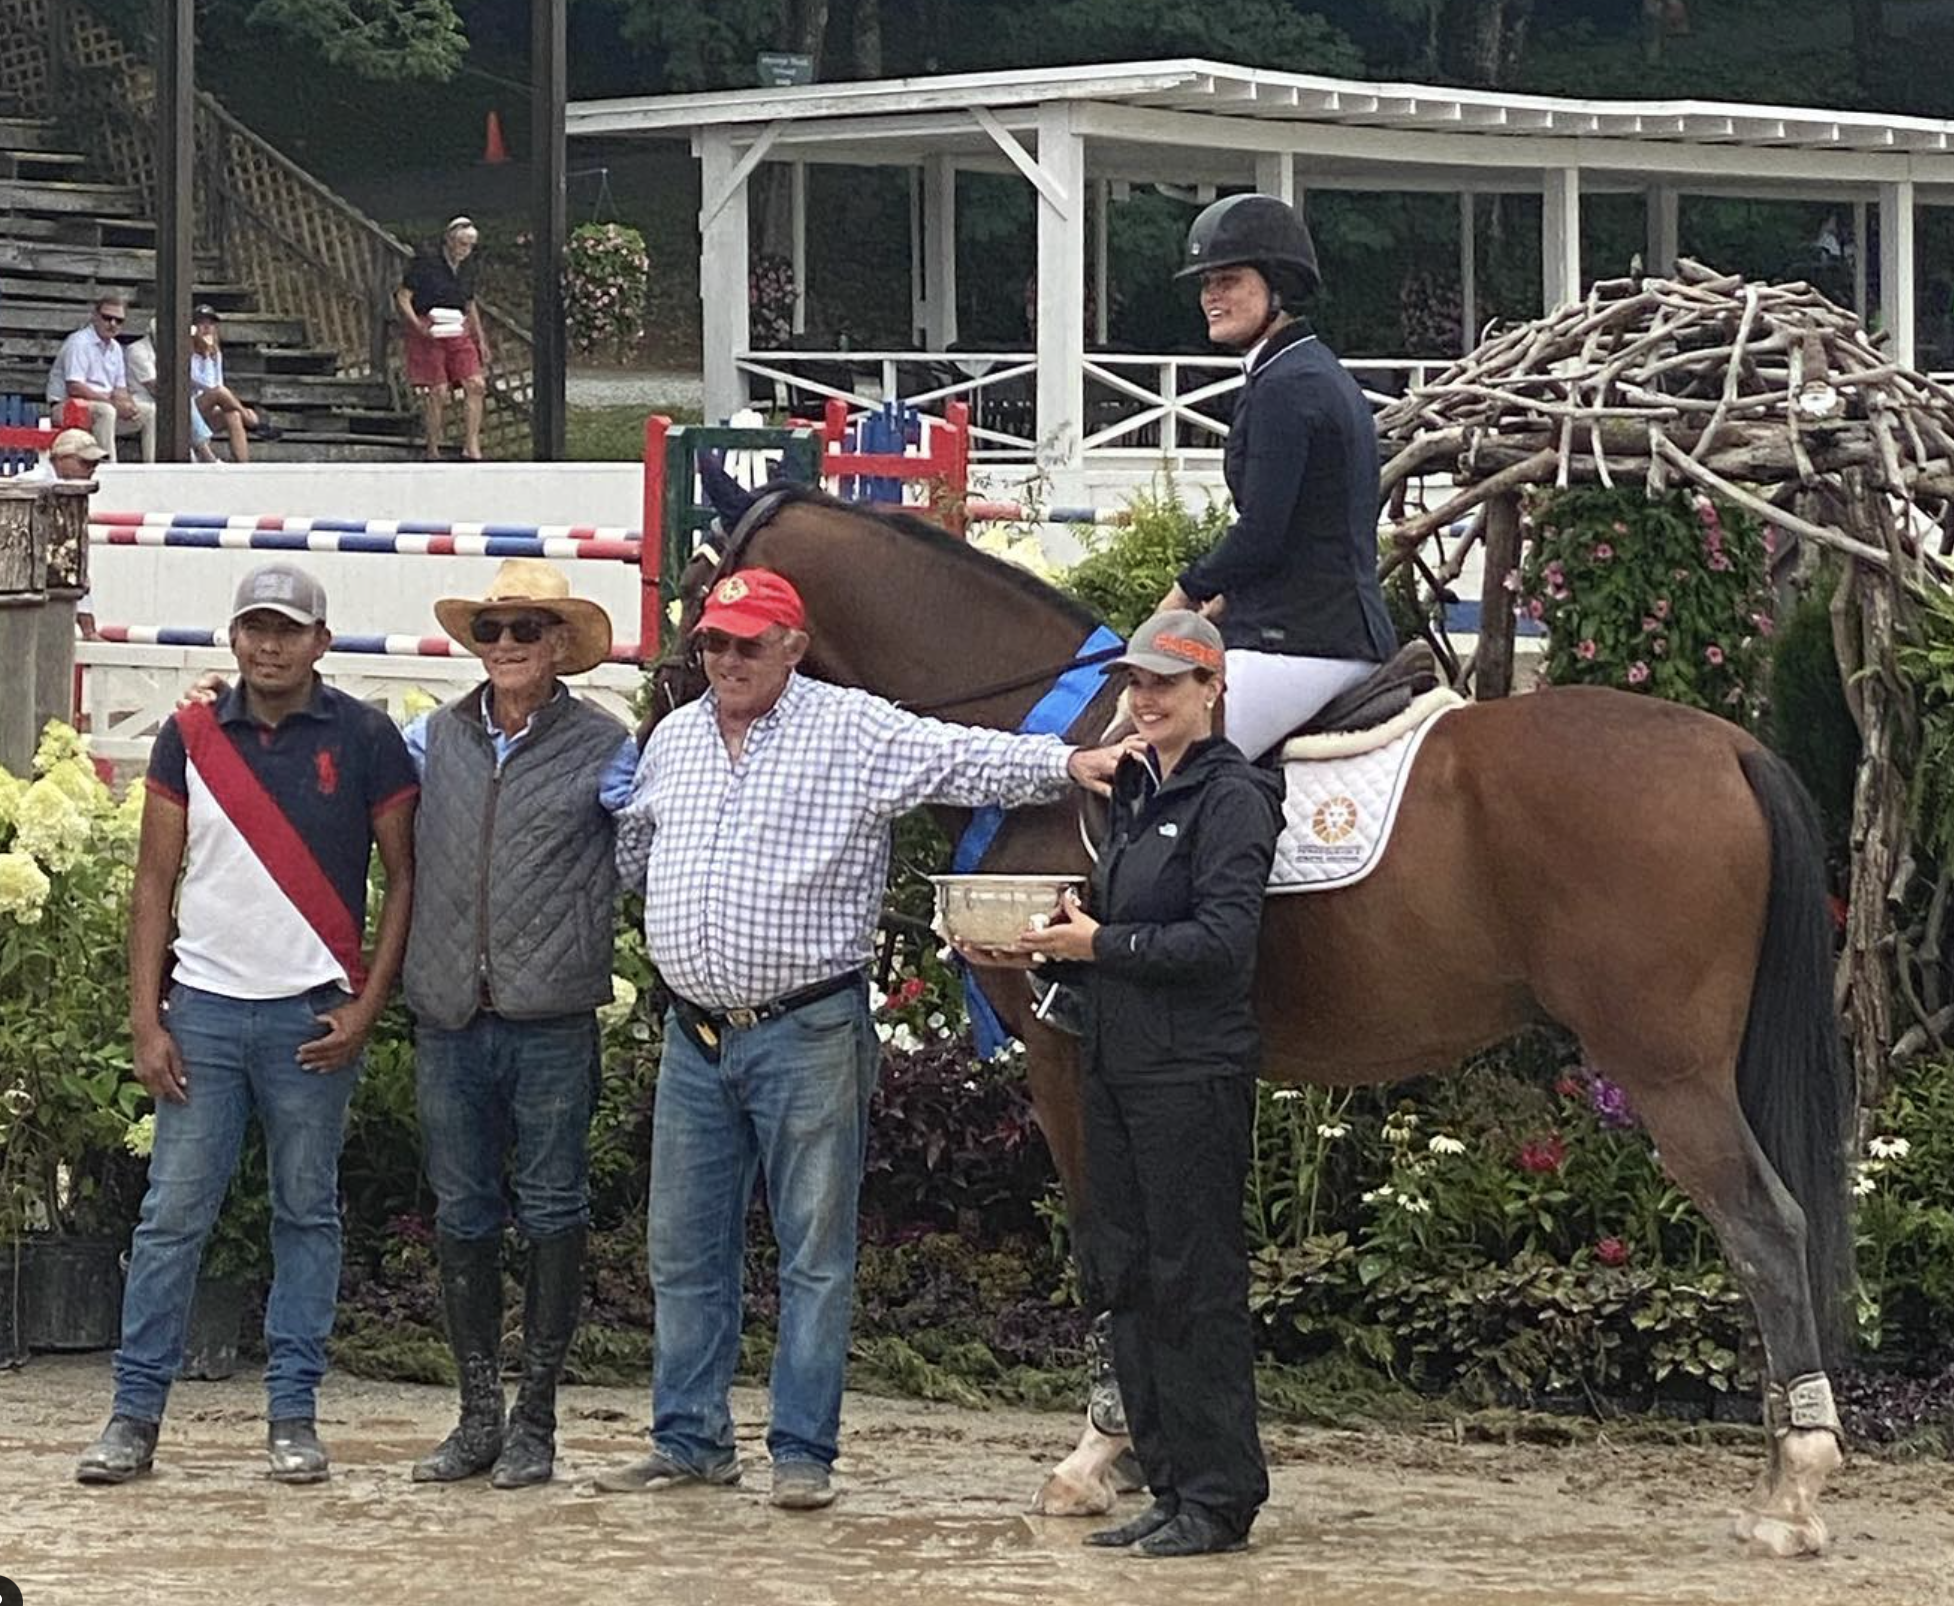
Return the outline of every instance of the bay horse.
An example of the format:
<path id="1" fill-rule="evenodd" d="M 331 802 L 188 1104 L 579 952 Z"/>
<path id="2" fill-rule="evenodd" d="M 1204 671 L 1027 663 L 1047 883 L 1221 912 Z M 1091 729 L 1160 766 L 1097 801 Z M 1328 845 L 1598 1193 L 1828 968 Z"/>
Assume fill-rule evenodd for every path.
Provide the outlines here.
<path id="1" fill-rule="evenodd" d="M 1823 854 L 1809 801 L 1788 765 L 1733 723 L 1682 706 L 1602 688 L 1560 688 L 1464 706 L 1443 718 L 1424 742 L 1383 861 L 1365 880 L 1341 889 L 1268 899 L 1255 981 L 1268 1080 L 1354 1087 L 1440 1071 L 1545 1020 L 1574 1032 L 1592 1066 L 1625 1089 L 1671 1176 L 1702 1210 L 1755 1310 L 1765 1350 L 1769 1464 L 1735 1531 L 1755 1548 L 1777 1556 L 1818 1552 L 1827 1540 L 1816 1497 L 1843 1455 L 1826 1370 L 1839 1353 L 1851 1256 L 1845 1182 L 1850 1099 L 1833 999 Z M 1030 574 L 909 515 L 873 512 L 797 486 L 753 512 L 724 556 L 704 547 L 684 572 L 678 641 L 685 641 L 710 583 L 739 567 L 770 567 L 793 581 L 808 608 L 807 672 L 965 723 L 1014 730 L 1098 623 L 1087 610 Z M 1029 1092 L 1069 1202 L 1082 1198 L 1082 1102 L 1075 1042 L 1031 1017 L 1028 992 L 1014 972 L 983 972 L 986 996 L 1025 1045 Z M 983 871 L 1084 872 L 1087 858 L 1070 804 L 1012 812 L 982 862 Z M 1111 1466 L 1125 1442 L 1092 1429 L 1046 1481 L 1034 1509 L 1094 1515 L 1112 1506 Z M 696 662 L 675 657 L 656 672 L 653 718 L 704 690 Z M 1116 694 L 1110 683 L 1075 722 L 1068 739 L 1089 744 L 1109 725 Z M 752 500 L 717 484 L 723 527 L 733 530 Z"/>

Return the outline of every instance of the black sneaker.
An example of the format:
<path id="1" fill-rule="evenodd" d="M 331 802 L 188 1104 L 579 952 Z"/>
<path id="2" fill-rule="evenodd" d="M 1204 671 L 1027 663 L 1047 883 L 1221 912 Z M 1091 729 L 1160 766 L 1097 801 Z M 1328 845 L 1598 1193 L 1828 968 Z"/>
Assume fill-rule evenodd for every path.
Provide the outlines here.
<path id="1" fill-rule="evenodd" d="M 113 1416 L 97 1439 L 84 1450 L 77 1464 L 76 1480 L 84 1484 L 118 1484 L 151 1472 L 158 1435 L 158 1424 L 119 1414 Z"/>
<path id="2" fill-rule="evenodd" d="M 329 1477 L 330 1467 L 327 1452 L 317 1435 L 313 1419 L 307 1418 L 274 1419 L 269 1425 L 267 1448 L 270 1478 L 274 1481 L 297 1484 L 322 1482 Z"/>

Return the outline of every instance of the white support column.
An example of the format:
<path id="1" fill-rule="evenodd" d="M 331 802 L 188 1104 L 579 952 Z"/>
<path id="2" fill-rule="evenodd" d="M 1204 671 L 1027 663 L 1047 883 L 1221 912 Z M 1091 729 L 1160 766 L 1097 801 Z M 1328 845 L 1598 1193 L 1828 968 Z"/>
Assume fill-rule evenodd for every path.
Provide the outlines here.
<path id="1" fill-rule="evenodd" d="M 925 329 L 929 349 L 941 351 L 958 338 L 956 238 L 956 170 L 953 159 L 947 155 L 932 155 L 924 165 L 923 204 L 926 288 Z"/>
<path id="2" fill-rule="evenodd" d="M 1108 341 L 1109 317 L 1109 276 L 1108 257 L 1110 185 L 1107 181 L 1099 180 L 1092 183 L 1092 209 L 1093 341 L 1102 348 Z"/>
<path id="3" fill-rule="evenodd" d="M 911 304 L 907 341 L 927 340 L 924 334 L 929 317 L 928 288 L 925 283 L 924 190 L 921 167 L 907 168 L 909 243 L 909 276 Z"/>
<path id="4" fill-rule="evenodd" d="M 1869 275 L 1868 258 L 1869 229 L 1869 207 L 1865 199 L 1856 199 L 1852 204 L 1853 274 L 1853 307 L 1863 320 L 1867 312 Z"/>
<path id="5" fill-rule="evenodd" d="M 1667 278 L 1674 275 L 1676 262 L 1681 252 L 1679 225 L 1679 193 L 1672 185 L 1656 185 L 1645 190 L 1645 223 L 1646 233 L 1645 272 L 1651 276 Z"/>
<path id="6" fill-rule="evenodd" d="M 750 347 L 749 288 L 749 214 L 745 174 L 737 177 L 731 126 L 708 126 L 697 137 L 702 189 L 700 278 L 705 419 L 716 424 L 745 404 L 746 390 L 734 359 Z"/>
<path id="7" fill-rule="evenodd" d="M 792 330 L 795 335 L 804 334 L 807 326 L 807 223 L 808 175 L 806 162 L 796 161 L 790 167 L 790 217 L 792 264 L 794 291 Z"/>
<path id="8" fill-rule="evenodd" d="M 1063 101 L 1043 104 L 1038 111 L 1037 166 L 1045 180 L 1038 185 L 1037 407 L 1036 428 L 1039 457 L 1052 476 L 1054 499 L 1075 502 L 1082 498 L 1083 381 L 1085 301 L 1086 186 L 1083 137 L 1074 130 L 1071 104 Z"/>
<path id="9" fill-rule="evenodd" d="M 1474 192 L 1467 190 L 1459 195 L 1459 213 L 1460 219 L 1459 250 L 1461 340 L 1461 355 L 1470 353 L 1477 343 L 1479 320 L 1477 308 L 1476 261 L 1476 198 Z"/>
<path id="10" fill-rule="evenodd" d="M 1285 151 L 1258 154 L 1255 159 L 1255 184 L 1257 192 L 1274 196 L 1292 204 L 1296 203 L 1293 153 Z"/>
<path id="11" fill-rule="evenodd" d="M 1542 266 L 1543 311 L 1550 314 L 1557 308 L 1579 300 L 1584 292 L 1580 256 L 1580 189 L 1578 168 L 1548 169 L 1543 181 Z"/>
<path id="12" fill-rule="evenodd" d="M 1887 336 L 1885 350 L 1892 361 L 1911 368 L 1915 361 L 1916 316 L 1915 253 L 1915 185 L 1910 179 L 1879 185 L 1880 279 L 1880 308 L 1882 327 Z"/>

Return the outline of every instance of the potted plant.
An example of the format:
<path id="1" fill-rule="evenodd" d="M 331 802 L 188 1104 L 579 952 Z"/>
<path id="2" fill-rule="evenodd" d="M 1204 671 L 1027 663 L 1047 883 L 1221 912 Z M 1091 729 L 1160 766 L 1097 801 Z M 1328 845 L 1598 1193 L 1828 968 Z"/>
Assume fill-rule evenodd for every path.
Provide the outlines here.
<path id="1" fill-rule="evenodd" d="M 12 1348 L 87 1349 L 114 1344 L 120 1317 L 119 1255 L 139 1197 L 140 1169 L 124 1144 L 144 1094 L 130 1076 L 122 953 L 141 790 L 119 805 L 95 773 L 75 731 L 51 721 L 36 754 L 31 779 L 0 772 L 0 1301 L 12 1330 Z"/>

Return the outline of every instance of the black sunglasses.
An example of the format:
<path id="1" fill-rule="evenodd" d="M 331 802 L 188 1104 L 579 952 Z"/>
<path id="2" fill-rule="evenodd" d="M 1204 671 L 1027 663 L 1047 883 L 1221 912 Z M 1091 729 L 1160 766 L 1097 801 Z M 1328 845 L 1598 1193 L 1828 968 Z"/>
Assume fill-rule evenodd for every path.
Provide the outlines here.
<path id="1" fill-rule="evenodd" d="M 739 637 L 723 631 L 707 630 L 699 633 L 693 638 L 702 654 L 721 656 L 731 653 L 748 660 L 758 659 L 767 652 L 767 643 L 759 637 Z"/>
<path id="2" fill-rule="evenodd" d="M 124 315 L 112 315 L 104 313 L 97 313 L 96 316 L 102 321 L 112 325 L 122 325 L 126 320 Z"/>
<path id="3" fill-rule="evenodd" d="M 547 630 L 562 621 L 552 615 L 523 614 L 512 617 L 492 618 L 478 615 L 470 625 L 471 640 L 476 644 L 485 646 L 496 643 L 507 633 L 519 644 L 532 645 L 540 641 Z"/>

